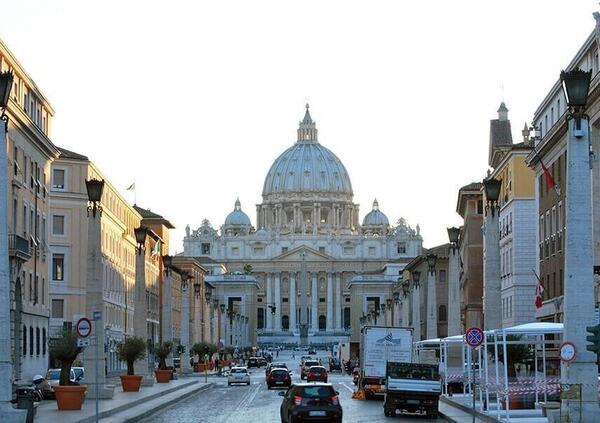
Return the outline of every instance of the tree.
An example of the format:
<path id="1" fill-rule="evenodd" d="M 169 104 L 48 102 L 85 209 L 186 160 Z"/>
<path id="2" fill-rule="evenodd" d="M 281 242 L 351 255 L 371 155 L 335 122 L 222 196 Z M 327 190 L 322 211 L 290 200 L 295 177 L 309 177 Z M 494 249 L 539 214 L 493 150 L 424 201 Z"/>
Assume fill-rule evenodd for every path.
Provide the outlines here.
<path id="1" fill-rule="evenodd" d="M 143 359 L 146 355 L 146 341 L 140 337 L 131 336 L 127 338 L 117 346 L 117 354 L 120 360 L 127 362 L 127 375 L 134 375 L 134 362 Z"/>
<path id="2" fill-rule="evenodd" d="M 71 368 L 78 355 L 83 351 L 83 348 L 77 346 L 77 334 L 73 331 L 63 331 L 61 337 L 55 340 L 51 345 L 50 352 L 61 364 L 61 369 L 59 381 L 59 385 L 64 386 L 72 384 L 70 377 Z"/>
<path id="3" fill-rule="evenodd" d="M 158 344 L 155 349 L 155 353 L 159 360 L 159 369 L 164 370 L 167 368 L 166 361 L 167 358 L 173 349 L 173 345 L 171 341 L 167 341 Z"/>

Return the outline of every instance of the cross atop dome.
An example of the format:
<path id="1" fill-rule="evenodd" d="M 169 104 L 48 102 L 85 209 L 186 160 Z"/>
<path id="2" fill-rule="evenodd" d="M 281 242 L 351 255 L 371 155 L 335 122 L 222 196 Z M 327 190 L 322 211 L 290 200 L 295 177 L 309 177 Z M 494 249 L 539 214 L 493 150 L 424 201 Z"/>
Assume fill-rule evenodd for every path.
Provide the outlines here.
<path id="1" fill-rule="evenodd" d="M 297 143 L 318 143 L 318 132 L 316 128 L 316 123 L 312 119 L 309 110 L 309 105 L 307 102 L 305 114 L 303 120 L 299 122 L 298 136 Z"/>

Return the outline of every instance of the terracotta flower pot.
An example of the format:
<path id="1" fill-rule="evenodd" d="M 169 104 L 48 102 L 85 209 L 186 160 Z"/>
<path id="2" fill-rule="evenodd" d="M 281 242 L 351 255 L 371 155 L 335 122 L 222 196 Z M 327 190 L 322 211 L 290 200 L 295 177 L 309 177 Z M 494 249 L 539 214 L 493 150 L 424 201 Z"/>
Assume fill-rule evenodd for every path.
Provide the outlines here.
<path id="1" fill-rule="evenodd" d="M 140 388 L 143 377 L 142 375 L 120 375 L 121 382 L 122 384 L 122 388 L 124 392 L 138 392 Z"/>
<path id="2" fill-rule="evenodd" d="M 157 369 L 155 372 L 157 383 L 169 383 L 172 377 L 172 370 L 170 370 L 164 369 L 166 370 Z"/>
<path id="3" fill-rule="evenodd" d="M 75 386 L 77 385 L 67 386 L 57 386 L 53 387 L 56 398 L 58 410 L 81 410 L 84 399 L 87 386 L 83 385 Z"/>

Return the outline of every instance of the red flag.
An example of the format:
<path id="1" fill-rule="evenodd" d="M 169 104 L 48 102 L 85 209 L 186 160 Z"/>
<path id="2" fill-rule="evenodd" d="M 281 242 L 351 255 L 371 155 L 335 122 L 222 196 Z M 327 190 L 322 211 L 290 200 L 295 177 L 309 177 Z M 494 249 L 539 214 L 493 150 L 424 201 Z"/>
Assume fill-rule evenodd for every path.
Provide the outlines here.
<path id="1" fill-rule="evenodd" d="M 543 304 L 542 295 L 544 291 L 544 288 L 541 280 L 535 271 L 532 269 L 533 272 L 537 280 L 536 286 L 535 301 L 535 305 L 536 309 L 537 309 L 541 308 Z"/>
<path id="2" fill-rule="evenodd" d="M 559 197 L 561 193 L 561 192 L 560 188 L 555 182 L 552 176 L 552 175 L 548 169 L 544 164 L 541 158 L 535 149 L 534 148 L 534 152 L 538 159 L 540 163 L 543 170 L 546 181 L 548 187 L 554 190 Z"/>

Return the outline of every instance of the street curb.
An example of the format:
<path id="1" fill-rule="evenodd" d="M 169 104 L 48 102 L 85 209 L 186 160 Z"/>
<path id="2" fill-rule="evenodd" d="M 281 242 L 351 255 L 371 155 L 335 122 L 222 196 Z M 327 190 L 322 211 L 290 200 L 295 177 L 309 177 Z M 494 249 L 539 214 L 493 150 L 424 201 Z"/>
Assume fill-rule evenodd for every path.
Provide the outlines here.
<path id="1" fill-rule="evenodd" d="M 209 383 L 192 390 L 180 396 L 164 403 L 158 405 L 152 409 L 144 412 L 137 416 L 124 420 L 124 423 L 133 423 L 141 420 L 155 413 L 159 409 L 170 406 L 172 404 L 188 397 L 193 394 L 201 392 L 207 390 L 213 386 L 213 383 Z"/>
<path id="2" fill-rule="evenodd" d="M 125 410 L 136 406 L 148 401 L 150 401 L 164 395 L 192 386 L 198 382 L 192 381 L 188 383 L 176 386 L 154 394 L 147 397 L 137 399 L 121 406 L 112 409 L 99 412 L 98 419 L 101 419 L 109 417 L 119 413 Z M 77 423 L 92 423 L 96 421 L 95 414 L 94 416 L 90 416 L 76 422 Z"/>
<path id="3" fill-rule="evenodd" d="M 467 413 L 472 416 L 473 414 L 473 410 L 465 405 L 452 401 L 444 397 L 440 397 L 440 401 L 444 402 L 449 405 Z M 500 421 L 486 414 L 476 411 L 474 412 L 476 418 L 482 421 L 489 423 L 499 423 Z M 438 413 L 447 421 L 455 423 L 456 421 L 447 416 L 442 413 Z"/>

